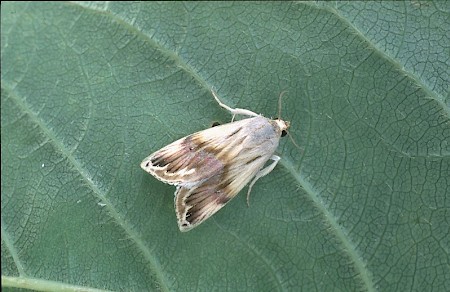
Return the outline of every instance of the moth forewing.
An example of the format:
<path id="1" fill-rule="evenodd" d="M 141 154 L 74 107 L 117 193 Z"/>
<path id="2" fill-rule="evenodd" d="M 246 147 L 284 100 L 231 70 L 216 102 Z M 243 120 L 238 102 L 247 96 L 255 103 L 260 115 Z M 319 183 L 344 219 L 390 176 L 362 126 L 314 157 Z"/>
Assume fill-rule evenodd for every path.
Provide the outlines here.
<path id="1" fill-rule="evenodd" d="M 272 120 L 256 114 L 248 110 L 230 108 L 222 103 L 213 92 L 214 96 L 221 106 L 228 110 L 234 115 L 241 114 L 253 117 L 207 129 L 182 138 L 166 146 L 145 158 L 141 164 L 143 169 L 163 182 L 177 186 L 175 194 L 175 207 L 180 231 L 187 231 L 199 225 L 219 210 L 251 181 L 249 192 L 257 179 L 269 173 L 275 166 L 279 160 L 278 156 L 273 155 L 277 148 L 283 131 L 289 127 L 289 123 L 280 119 Z M 266 162 L 271 159 L 274 161 L 264 169 Z"/>
<path id="2" fill-rule="evenodd" d="M 231 154 L 228 148 L 239 144 L 235 136 L 243 129 L 247 128 L 254 118 L 250 118 L 218 126 L 201 131 L 182 138 L 166 146 L 147 157 L 142 161 L 141 166 L 143 169 L 165 183 L 176 185 L 189 185 L 206 179 L 207 175 L 212 176 L 225 167 L 227 160 L 222 158 L 225 154 Z"/>

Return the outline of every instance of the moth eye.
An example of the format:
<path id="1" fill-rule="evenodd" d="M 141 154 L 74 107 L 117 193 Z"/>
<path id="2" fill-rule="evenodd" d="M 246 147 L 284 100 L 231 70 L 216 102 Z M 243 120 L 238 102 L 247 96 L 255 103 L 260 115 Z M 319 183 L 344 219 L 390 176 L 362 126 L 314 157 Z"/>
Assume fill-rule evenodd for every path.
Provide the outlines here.
<path id="1" fill-rule="evenodd" d="M 283 137 L 287 135 L 287 131 L 283 130 L 282 129 L 281 137 Z"/>
<path id="2" fill-rule="evenodd" d="M 212 123 L 211 127 L 215 127 L 221 125 L 220 122 L 215 121 L 215 122 Z"/>

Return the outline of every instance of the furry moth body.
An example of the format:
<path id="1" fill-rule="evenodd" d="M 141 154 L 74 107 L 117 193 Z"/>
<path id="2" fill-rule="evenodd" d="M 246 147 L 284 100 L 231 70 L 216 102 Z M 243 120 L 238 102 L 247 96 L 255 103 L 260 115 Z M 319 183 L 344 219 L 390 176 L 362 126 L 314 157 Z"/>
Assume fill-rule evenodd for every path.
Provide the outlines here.
<path id="1" fill-rule="evenodd" d="M 222 103 L 213 91 L 214 97 L 219 105 L 234 115 L 243 115 L 251 117 L 245 119 L 210 128 L 182 138 L 160 149 L 143 160 L 141 164 L 141 168 L 163 182 L 176 186 L 174 202 L 177 216 L 179 229 L 184 232 L 196 227 L 219 210 L 230 200 L 238 194 L 240 190 L 250 182 L 248 196 L 254 183 L 261 177 L 271 172 L 279 161 L 280 157 L 274 155 L 283 132 L 289 127 L 289 123 L 280 119 L 269 119 L 245 109 L 233 109 Z M 264 167 L 268 160 L 273 160 L 268 166 Z"/>

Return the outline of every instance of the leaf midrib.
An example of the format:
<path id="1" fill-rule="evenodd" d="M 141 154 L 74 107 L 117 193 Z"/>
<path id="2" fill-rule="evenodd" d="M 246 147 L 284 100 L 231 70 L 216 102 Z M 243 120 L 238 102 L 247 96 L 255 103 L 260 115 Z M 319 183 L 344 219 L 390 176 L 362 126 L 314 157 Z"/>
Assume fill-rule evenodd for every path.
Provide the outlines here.
<path id="1" fill-rule="evenodd" d="M 325 221 L 331 226 L 336 236 L 342 243 L 344 252 L 348 254 L 360 276 L 362 281 L 367 289 L 367 291 L 375 291 L 374 284 L 371 278 L 371 273 L 366 269 L 367 265 L 363 262 L 361 257 L 356 250 L 354 245 L 346 233 L 331 212 L 329 212 L 316 193 L 312 185 L 301 177 L 296 170 L 291 159 L 287 159 L 284 156 L 280 163 L 290 172 L 293 177 L 304 189 L 317 207 L 323 215 Z M 200 76 L 194 68 L 187 63 L 175 52 L 163 46 L 156 40 L 149 37 L 121 18 L 109 12 L 101 11 L 116 21 L 122 24 L 131 31 L 145 39 L 157 49 L 157 50 L 166 55 L 176 63 L 178 67 L 184 70 L 187 74 L 192 76 L 203 87 L 209 91 L 213 87 L 207 81 Z M 355 29 L 343 16 L 334 11 L 328 11 L 336 15 L 348 24 L 351 28 Z M 362 36 L 358 30 L 358 35 Z M 363 37 L 364 40 L 368 41 L 367 39 Z M 377 50 L 374 45 L 374 50 Z M 99 11 L 97 10 L 91 9 L 94 11 Z M 391 59 L 388 55 L 387 58 Z"/>
<path id="2" fill-rule="evenodd" d="M 46 124 L 31 108 L 23 99 L 16 95 L 14 91 L 10 88 L 9 84 L 2 80 L 2 87 L 6 88 L 15 103 L 41 130 L 44 135 L 48 137 L 50 141 L 73 166 L 77 170 L 96 196 L 102 201 L 112 217 L 142 252 L 145 258 L 158 279 L 161 286 L 164 290 L 169 291 L 168 282 L 163 275 L 161 267 L 158 261 L 131 226 L 120 214 L 106 197 L 104 192 L 88 177 L 88 171 L 82 167 L 82 165 L 56 136 Z M 327 209 L 316 192 L 311 184 L 303 179 L 296 170 L 292 160 L 284 157 L 280 162 L 291 174 L 294 179 L 300 184 L 323 215 L 324 220 L 331 226 L 336 236 L 342 243 L 344 251 L 347 252 L 368 291 L 375 291 L 373 283 L 365 264 L 352 243 L 347 234 L 338 223 L 337 219 Z M 193 77 L 201 86 L 209 91 L 213 87 L 203 78 L 175 52 L 163 46 L 156 40 L 145 34 L 121 18 L 107 11 L 96 10 L 90 7 L 82 6 L 78 6 L 80 7 L 105 14 L 118 23 L 123 24 L 125 28 L 146 40 L 163 54 L 167 55 L 172 60 L 189 75 Z M 347 20 L 334 10 L 330 11 L 344 21 Z M 420 81 L 408 72 L 405 72 L 416 81 Z M 395 61 L 384 54 L 383 55 L 391 61 Z M 356 30 L 360 36 L 360 32 Z M 370 44 L 368 40 L 364 38 Z"/>

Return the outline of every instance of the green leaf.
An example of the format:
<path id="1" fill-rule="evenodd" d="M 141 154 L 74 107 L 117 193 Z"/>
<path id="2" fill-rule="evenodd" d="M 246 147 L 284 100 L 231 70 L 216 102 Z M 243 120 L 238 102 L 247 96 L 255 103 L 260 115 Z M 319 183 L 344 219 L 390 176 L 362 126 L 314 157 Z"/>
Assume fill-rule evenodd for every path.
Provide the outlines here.
<path id="1" fill-rule="evenodd" d="M 373 2 L 328 3 L 296 2 L 123 3 L 117 2 L 73 3 L 1 3 L 1 184 L 2 286 L 38 290 L 86 290 L 239 291 L 450 291 L 450 53 L 450 3 L 445 1 Z M 291 121 L 291 134 L 301 149 L 285 138 L 279 148 L 282 160 L 271 174 L 259 180 L 253 188 L 249 209 L 246 204 L 246 188 L 222 210 L 189 233 L 179 233 L 173 208 L 173 186 L 164 184 L 144 172 L 138 165 L 147 155 L 178 138 L 209 127 L 215 121 L 226 123 L 232 118 L 214 100 L 209 89 L 214 87 L 225 103 L 233 107 L 246 108 L 269 117 L 277 115 L 278 95 L 287 89 L 282 108 L 282 117 Z"/>

